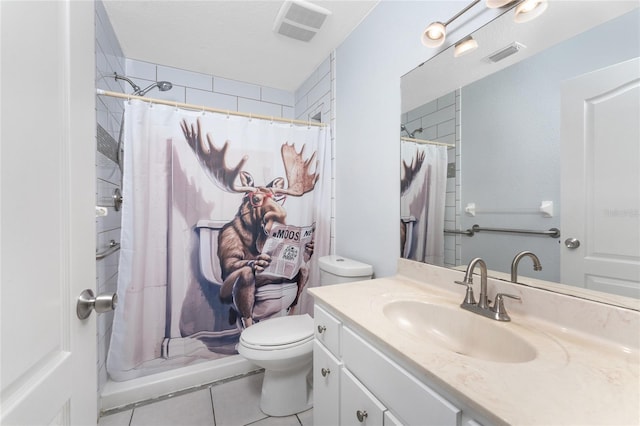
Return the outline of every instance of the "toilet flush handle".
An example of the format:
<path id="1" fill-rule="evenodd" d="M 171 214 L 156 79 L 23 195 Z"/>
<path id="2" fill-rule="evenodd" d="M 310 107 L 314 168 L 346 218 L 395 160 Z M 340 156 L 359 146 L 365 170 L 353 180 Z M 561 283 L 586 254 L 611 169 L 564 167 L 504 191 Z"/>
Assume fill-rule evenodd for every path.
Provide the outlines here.
<path id="1" fill-rule="evenodd" d="M 318 333 L 322 334 L 325 330 L 326 332 L 326 326 L 320 325 L 317 326 Z"/>

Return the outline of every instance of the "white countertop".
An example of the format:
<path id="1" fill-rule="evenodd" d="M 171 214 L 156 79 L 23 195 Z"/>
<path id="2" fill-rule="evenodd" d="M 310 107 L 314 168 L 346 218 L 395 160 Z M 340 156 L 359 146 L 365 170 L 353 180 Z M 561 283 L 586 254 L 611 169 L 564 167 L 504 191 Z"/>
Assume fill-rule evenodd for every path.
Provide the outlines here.
<path id="1" fill-rule="evenodd" d="M 442 280 L 457 277 L 456 272 L 426 265 L 417 267 L 423 279 L 417 280 L 415 271 L 393 277 L 309 289 L 315 300 L 341 317 L 346 322 L 380 345 L 382 349 L 415 374 L 420 375 L 482 417 L 496 423 L 527 425 L 640 425 L 640 353 L 637 343 L 640 338 L 640 312 L 564 298 L 554 302 L 547 318 L 544 310 L 526 309 L 527 303 L 557 297 L 552 294 L 535 295 L 536 290 L 520 286 L 507 288 L 523 298 L 519 305 L 504 301 L 512 321 L 503 323 L 476 315 L 478 321 L 491 321 L 517 334 L 536 348 L 537 356 L 532 361 L 514 363 L 489 361 L 459 354 L 436 344 L 431 339 L 417 339 L 392 323 L 382 312 L 382 307 L 391 300 L 421 300 L 455 308 L 463 300 L 464 288 Z M 490 297 L 498 290 L 502 292 L 508 284 L 491 280 L 489 290 Z M 586 330 L 581 315 L 587 315 L 595 324 L 593 332 Z M 613 339 L 608 338 L 608 330 L 616 330 Z M 476 297 L 480 291 L 476 284 Z"/>

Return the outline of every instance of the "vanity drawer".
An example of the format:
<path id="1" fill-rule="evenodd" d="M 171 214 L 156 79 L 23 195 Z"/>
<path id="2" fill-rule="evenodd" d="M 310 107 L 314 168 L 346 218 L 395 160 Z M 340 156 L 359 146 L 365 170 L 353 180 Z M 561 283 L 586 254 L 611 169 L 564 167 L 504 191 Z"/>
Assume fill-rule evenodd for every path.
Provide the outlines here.
<path id="1" fill-rule="evenodd" d="M 338 360 L 322 345 L 318 341 L 314 341 L 313 356 L 313 384 L 314 402 L 313 421 L 315 426 L 334 426 L 339 425 L 339 412 L 338 408 L 340 403 L 340 370 L 342 363 Z"/>
<path id="2" fill-rule="evenodd" d="M 340 376 L 340 385 L 342 394 L 341 398 L 340 415 L 340 425 L 343 426 L 384 426 L 384 413 L 386 410 L 385 406 L 351 374 L 343 367 Z"/>
<path id="3" fill-rule="evenodd" d="M 422 426 L 435 425 L 443 426 L 448 425 L 453 426 L 458 425 L 461 419 L 461 410 L 456 407 L 437 393 L 413 377 L 396 363 L 346 327 L 342 329 L 342 358 L 345 365 L 349 370 L 405 424 Z"/>
<path id="4" fill-rule="evenodd" d="M 340 350 L 341 322 L 316 304 L 314 307 L 314 313 L 315 335 L 316 339 L 328 348 L 331 353 L 337 357 L 340 357 Z"/>

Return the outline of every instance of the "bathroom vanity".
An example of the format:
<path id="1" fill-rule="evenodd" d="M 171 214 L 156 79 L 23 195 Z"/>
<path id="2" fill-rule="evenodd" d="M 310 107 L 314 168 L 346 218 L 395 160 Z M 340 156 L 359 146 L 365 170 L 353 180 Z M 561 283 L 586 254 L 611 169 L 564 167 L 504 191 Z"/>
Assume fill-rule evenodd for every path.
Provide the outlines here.
<path id="1" fill-rule="evenodd" d="M 408 425 L 579 424 L 637 424 L 640 419 L 640 311 L 572 297 L 492 279 L 488 281 L 489 298 L 503 292 L 518 295 L 522 301 L 505 301 L 512 322 L 495 321 L 459 308 L 466 290 L 453 282 L 462 278 L 462 272 L 400 259 L 397 275 L 393 277 L 310 289 L 315 299 L 314 386 L 314 425 Z"/>

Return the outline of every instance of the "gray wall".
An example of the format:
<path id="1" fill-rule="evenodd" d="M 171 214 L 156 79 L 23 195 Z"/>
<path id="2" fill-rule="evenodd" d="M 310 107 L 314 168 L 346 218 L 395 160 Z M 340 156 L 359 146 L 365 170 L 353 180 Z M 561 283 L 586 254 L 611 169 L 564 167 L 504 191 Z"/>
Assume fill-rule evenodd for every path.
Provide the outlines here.
<path id="1" fill-rule="evenodd" d="M 545 218 L 538 214 L 478 214 L 475 218 L 462 214 L 462 226 L 464 230 L 476 223 L 488 227 L 539 229 L 560 228 L 560 86 L 563 81 L 637 56 L 640 51 L 640 36 L 639 32 L 640 10 L 636 10 L 604 24 L 463 88 L 461 92 L 462 138 L 462 209 L 470 202 L 474 202 L 477 209 L 535 209 L 543 199 L 554 201 L 555 217 Z M 471 238 L 463 238 L 462 257 L 463 264 L 478 256 L 484 257 L 490 269 L 509 271 L 512 258 L 521 250 L 532 250 L 539 256 L 543 266 L 543 271 L 535 272 L 528 266 L 520 268 L 521 275 L 557 282 L 560 278 L 560 243 L 565 237 L 555 239 L 547 237 L 488 233 L 479 233 Z"/>

